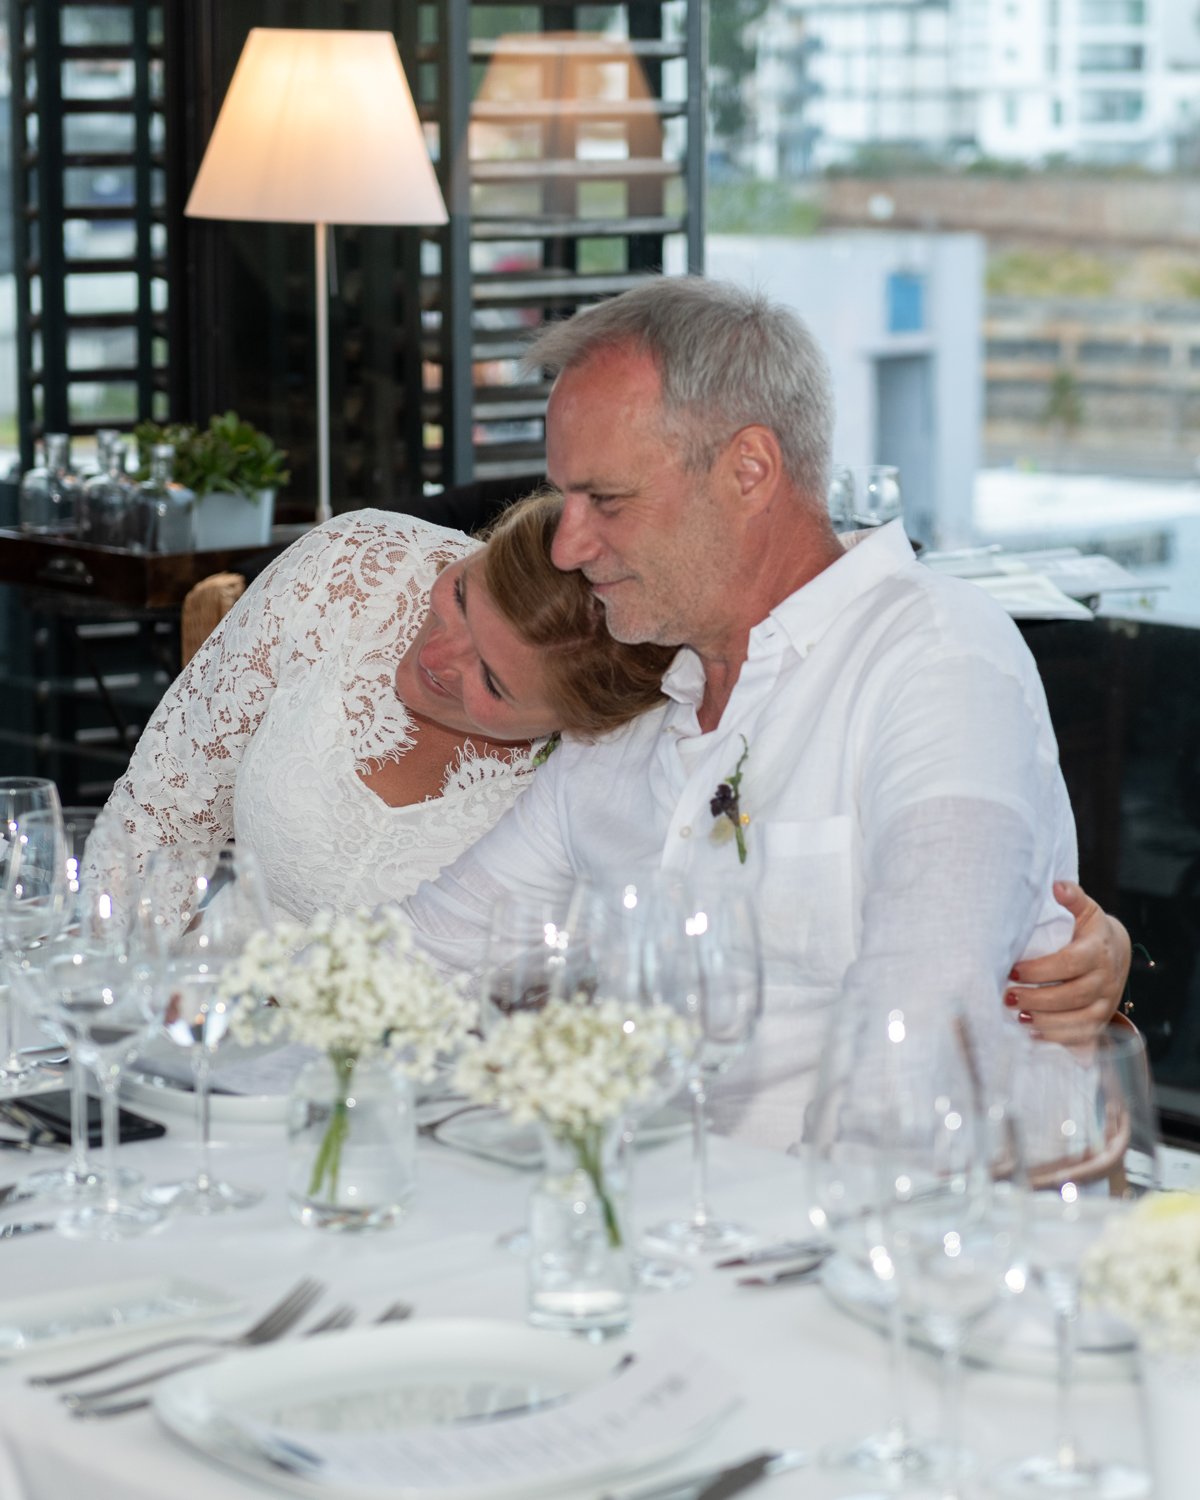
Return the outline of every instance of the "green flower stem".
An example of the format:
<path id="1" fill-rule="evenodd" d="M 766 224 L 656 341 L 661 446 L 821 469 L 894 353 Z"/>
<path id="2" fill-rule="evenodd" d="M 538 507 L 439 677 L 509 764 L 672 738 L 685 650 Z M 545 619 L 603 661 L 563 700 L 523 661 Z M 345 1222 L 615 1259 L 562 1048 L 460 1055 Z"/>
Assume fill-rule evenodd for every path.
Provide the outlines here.
<path id="1" fill-rule="evenodd" d="M 328 1182 L 328 1201 L 336 1204 L 342 1151 L 349 1133 L 350 1123 L 348 1100 L 359 1052 L 352 1049 L 330 1048 L 329 1058 L 337 1080 L 337 1087 L 333 1111 L 314 1161 L 308 1188 L 309 1197 L 316 1197 L 320 1191 L 323 1183 Z"/>
<path id="2" fill-rule="evenodd" d="M 604 1178 L 603 1145 L 605 1130 L 601 1125 L 577 1134 L 572 1133 L 568 1137 L 574 1149 L 580 1166 L 591 1182 L 600 1203 L 610 1248 L 614 1249 L 621 1248 L 623 1241 L 619 1220 Z"/>

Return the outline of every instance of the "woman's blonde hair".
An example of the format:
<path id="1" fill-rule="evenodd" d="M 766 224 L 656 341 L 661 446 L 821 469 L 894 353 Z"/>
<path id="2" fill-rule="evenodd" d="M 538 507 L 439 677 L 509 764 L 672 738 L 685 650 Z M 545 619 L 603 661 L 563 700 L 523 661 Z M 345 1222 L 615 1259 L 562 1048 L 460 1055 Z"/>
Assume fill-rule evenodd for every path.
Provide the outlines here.
<path id="1" fill-rule="evenodd" d="M 484 583 L 494 603 L 525 643 L 542 652 L 548 695 L 564 730 L 587 735 L 596 735 L 619 727 L 662 701 L 661 680 L 675 649 L 651 644 L 631 645 L 615 641 L 608 632 L 603 609 L 581 572 L 562 572 L 551 562 L 550 549 L 562 510 L 562 497 L 553 490 L 540 490 L 508 507 L 483 534 L 487 544 L 482 555 Z"/>

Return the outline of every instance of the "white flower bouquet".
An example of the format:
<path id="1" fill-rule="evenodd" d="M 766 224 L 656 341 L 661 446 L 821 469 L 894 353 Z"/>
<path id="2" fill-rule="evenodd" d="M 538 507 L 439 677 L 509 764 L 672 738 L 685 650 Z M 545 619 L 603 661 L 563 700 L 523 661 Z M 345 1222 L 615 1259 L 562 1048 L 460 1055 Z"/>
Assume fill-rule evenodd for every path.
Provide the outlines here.
<path id="1" fill-rule="evenodd" d="M 482 1039 L 466 1045 L 455 1071 L 455 1087 L 479 1103 L 499 1108 L 519 1124 L 535 1121 L 572 1149 L 579 1167 L 588 1175 L 601 1203 L 610 1244 L 616 1248 L 621 1242 L 619 1223 L 604 1181 L 602 1145 L 605 1131 L 631 1110 L 660 1096 L 671 1058 L 690 1050 L 693 1040 L 689 1025 L 663 1004 L 640 1005 L 581 994 L 573 998 L 551 999 L 540 1009 L 514 1012 Z"/>
<path id="2" fill-rule="evenodd" d="M 1083 1269 L 1085 1295 L 1134 1327 L 1145 1342 L 1157 1348 L 1183 1351 L 1200 1349 L 1200 1195 L 1184 1193 L 1146 1195 L 1128 1212 L 1114 1218 L 1085 1257 Z"/>
<path id="3" fill-rule="evenodd" d="M 257 1007 L 237 1006 L 231 1030 L 243 1041 L 266 1041 L 286 1036 L 326 1052 L 338 1079 L 339 1095 L 321 1147 L 314 1162 L 309 1192 L 315 1195 L 326 1181 L 335 1197 L 343 1144 L 350 1126 L 347 1103 L 358 1058 L 387 1051 L 402 1070 L 421 1082 L 433 1077 L 439 1057 L 457 1052 L 471 1027 L 474 1012 L 454 987 L 446 983 L 414 947 L 411 930 L 395 911 L 384 908 L 338 915 L 320 912 L 309 924 L 283 923 L 250 937 L 239 959 L 224 971 L 221 991 L 229 997 L 255 995 L 264 1003 Z"/>

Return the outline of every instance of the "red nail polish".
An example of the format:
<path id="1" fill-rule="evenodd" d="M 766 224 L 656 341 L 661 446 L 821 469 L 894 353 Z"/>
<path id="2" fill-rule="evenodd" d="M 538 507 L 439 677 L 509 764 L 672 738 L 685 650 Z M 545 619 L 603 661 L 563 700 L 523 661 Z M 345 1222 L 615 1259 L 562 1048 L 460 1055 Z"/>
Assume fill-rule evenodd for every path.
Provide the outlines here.
<path id="1" fill-rule="evenodd" d="M 1007 991 L 1003 997 L 1005 1005 L 1011 1008 L 1017 1008 L 1020 1004 L 1020 997 L 1015 991 Z"/>
<path id="2" fill-rule="evenodd" d="M 1026 1011 L 1019 1011 L 1018 1016 L 1019 1022 L 1026 1025 L 1033 1025 L 1033 1018 L 1032 1014 Z"/>

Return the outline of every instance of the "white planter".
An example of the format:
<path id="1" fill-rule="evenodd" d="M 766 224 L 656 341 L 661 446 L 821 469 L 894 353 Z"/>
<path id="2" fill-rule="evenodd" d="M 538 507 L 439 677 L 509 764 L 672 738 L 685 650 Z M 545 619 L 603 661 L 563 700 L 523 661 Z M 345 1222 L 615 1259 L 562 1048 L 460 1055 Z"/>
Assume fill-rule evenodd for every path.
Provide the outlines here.
<path id="1" fill-rule="evenodd" d="M 195 547 L 197 551 L 215 550 L 237 547 L 265 546 L 269 542 L 274 513 L 275 493 L 274 489 L 263 489 L 253 501 L 237 493 L 211 493 L 197 499 L 194 512 Z"/>
<path id="2" fill-rule="evenodd" d="M 1140 1352 L 1141 1388 L 1145 1421 L 1147 1450 L 1154 1479 L 1153 1500 L 1195 1500 L 1200 1490 L 1200 1474 L 1197 1457 L 1197 1436 L 1200 1432 L 1200 1352 L 1177 1352 L 1143 1347 Z"/>

